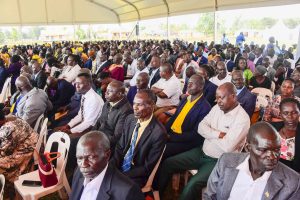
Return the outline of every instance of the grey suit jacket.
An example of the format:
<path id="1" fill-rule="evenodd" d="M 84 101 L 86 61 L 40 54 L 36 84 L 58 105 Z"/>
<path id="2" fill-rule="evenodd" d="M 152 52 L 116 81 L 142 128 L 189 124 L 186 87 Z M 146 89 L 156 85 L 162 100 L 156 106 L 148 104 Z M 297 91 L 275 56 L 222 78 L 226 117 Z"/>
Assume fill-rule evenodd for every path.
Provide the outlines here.
<path id="1" fill-rule="evenodd" d="M 216 165 L 209 178 L 207 186 L 207 190 L 204 195 L 204 200 L 226 200 L 229 198 L 231 190 L 235 181 L 239 171 L 236 167 L 245 160 L 245 158 L 250 154 L 246 153 L 224 153 L 219 159 Z M 300 185 L 300 175 L 296 172 L 281 163 L 279 163 L 272 172 L 269 178 L 266 186 L 263 193 L 262 200 L 300 200 L 300 193 L 299 189 Z"/>
<path id="2" fill-rule="evenodd" d="M 39 116 L 43 114 L 48 110 L 52 109 L 52 105 L 48 98 L 47 94 L 42 90 L 37 88 L 34 88 L 26 94 L 22 98 L 17 105 L 17 111 L 16 116 L 24 120 L 33 127 L 35 123 Z"/>

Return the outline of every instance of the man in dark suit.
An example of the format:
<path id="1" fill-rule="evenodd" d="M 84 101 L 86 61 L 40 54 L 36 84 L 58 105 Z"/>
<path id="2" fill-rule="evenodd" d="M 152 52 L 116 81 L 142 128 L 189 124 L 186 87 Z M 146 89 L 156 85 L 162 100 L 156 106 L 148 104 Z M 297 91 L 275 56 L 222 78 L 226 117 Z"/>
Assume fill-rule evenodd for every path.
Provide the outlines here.
<path id="1" fill-rule="evenodd" d="M 189 80 L 187 89 L 189 96 L 182 99 L 178 106 L 174 115 L 170 119 L 166 125 L 167 132 L 169 136 L 169 140 L 166 147 L 163 158 L 165 158 L 187 151 L 191 149 L 199 146 L 203 144 L 204 139 L 198 132 L 198 126 L 201 121 L 210 111 L 211 107 L 203 95 L 203 88 L 205 83 L 205 79 L 199 75 L 193 75 Z"/>
<path id="2" fill-rule="evenodd" d="M 123 83 L 119 81 L 113 80 L 108 86 L 105 95 L 106 101 L 103 107 L 102 112 L 93 129 L 101 131 L 105 133 L 109 139 L 111 146 L 111 150 L 114 151 L 115 146 L 118 142 L 121 136 L 125 120 L 127 116 L 133 112 L 132 108 L 125 95 L 125 87 Z"/>
<path id="3" fill-rule="evenodd" d="M 33 74 L 32 76 L 32 80 L 33 86 L 38 88 L 40 89 L 44 89 L 44 88 L 46 84 L 47 77 L 46 73 L 42 70 L 41 65 L 36 61 L 34 61 L 32 65 Z"/>
<path id="4" fill-rule="evenodd" d="M 108 163 L 111 151 L 109 141 L 104 133 L 96 131 L 92 131 L 82 136 L 78 142 L 77 147 L 76 155 L 78 167 L 74 175 L 72 183 L 72 193 L 69 200 L 78 200 L 82 199 L 95 200 L 143 200 L 144 196 L 138 186 Z"/>
<path id="5" fill-rule="evenodd" d="M 53 107 L 52 112 L 55 113 L 56 113 L 58 109 L 69 104 L 72 96 L 73 96 L 75 92 L 75 88 L 72 84 L 67 81 L 63 79 L 58 79 L 49 76 L 47 79 L 46 83 L 48 88 L 48 94 L 49 98 L 52 103 Z"/>
<path id="6" fill-rule="evenodd" d="M 253 94 L 246 88 L 244 79 L 243 74 L 243 72 L 239 70 L 236 70 L 232 72 L 232 82 L 235 86 L 237 90 L 237 99 L 241 106 L 242 106 L 249 116 L 251 118 L 254 112 L 256 103 L 257 96 Z"/>
<path id="7" fill-rule="evenodd" d="M 200 75 L 204 77 L 205 81 L 204 87 L 203 90 L 203 94 L 205 98 L 209 103 L 211 106 L 212 107 L 217 103 L 215 102 L 217 86 L 210 81 L 209 80 L 209 75 L 208 77 L 209 71 L 209 66 L 207 65 L 203 65 L 199 67 L 198 72 Z"/>
<path id="8" fill-rule="evenodd" d="M 159 56 L 155 55 L 153 55 L 151 60 L 149 73 L 150 79 L 149 84 L 149 88 L 151 88 L 151 86 L 155 84 L 161 77 L 160 76 L 160 69 L 159 69 L 161 65 L 161 61 Z"/>
<path id="9" fill-rule="evenodd" d="M 98 64 L 95 74 L 97 75 L 101 73 L 99 72 L 101 72 L 105 69 L 109 67 L 112 63 L 112 60 L 108 60 L 107 57 L 107 56 L 104 52 L 100 57 L 100 61 L 99 66 Z"/>
<path id="10" fill-rule="evenodd" d="M 126 118 L 122 135 L 120 140 L 116 147 L 112 163 L 126 175 L 129 177 L 141 187 L 143 187 L 147 181 L 153 169 L 162 153 L 166 143 L 166 132 L 163 126 L 153 115 L 155 103 L 155 95 L 149 90 L 141 90 L 135 95 L 133 108 L 134 110 L 134 115 L 130 115 Z"/>
<path id="11" fill-rule="evenodd" d="M 219 159 L 209 178 L 206 191 L 204 197 L 205 200 L 216 199 L 220 200 L 235 199 L 242 199 L 284 200 L 282 199 L 296 200 L 300 199 L 300 177 L 298 173 L 279 162 L 281 145 L 281 139 L 277 131 L 269 124 L 265 122 L 259 122 L 250 127 L 247 139 L 246 150 L 250 153 L 224 153 Z"/>
<path id="12" fill-rule="evenodd" d="M 136 79 L 136 86 L 132 86 L 130 87 L 128 92 L 127 94 L 127 98 L 130 104 L 133 105 L 133 101 L 136 94 L 139 90 L 147 89 L 148 87 L 149 81 L 149 77 L 148 73 L 144 72 L 139 73 Z"/>

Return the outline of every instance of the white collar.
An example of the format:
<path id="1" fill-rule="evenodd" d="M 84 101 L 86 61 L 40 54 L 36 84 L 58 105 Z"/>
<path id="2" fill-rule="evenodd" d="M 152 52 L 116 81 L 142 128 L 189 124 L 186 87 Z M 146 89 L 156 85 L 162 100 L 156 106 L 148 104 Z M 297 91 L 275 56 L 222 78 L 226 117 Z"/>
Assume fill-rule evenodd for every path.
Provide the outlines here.
<path id="1" fill-rule="evenodd" d="M 99 191 L 104 178 L 104 176 L 106 173 L 108 167 L 108 163 L 105 168 L 104 168 L 100 174 L 93 179 L 89 179 L 85 178 L 84 181 L 83 186 L 86 188 L 84 189 L 92 190 L 96 190 L 97 192 Z"/>
<path id="2" fill-rule="evenodd" d="M 248 175 L 252 177 L 249 166 L 250 155 L 248 155 L 245 160 L 236 167 L 236 169 L 240 170 L 241 171 L 242 171 Z M 268 180 L 268 179 L 270 176 L 272 172 L 273 171 L 266 171 L 262 176 L 255 180 Z"/>

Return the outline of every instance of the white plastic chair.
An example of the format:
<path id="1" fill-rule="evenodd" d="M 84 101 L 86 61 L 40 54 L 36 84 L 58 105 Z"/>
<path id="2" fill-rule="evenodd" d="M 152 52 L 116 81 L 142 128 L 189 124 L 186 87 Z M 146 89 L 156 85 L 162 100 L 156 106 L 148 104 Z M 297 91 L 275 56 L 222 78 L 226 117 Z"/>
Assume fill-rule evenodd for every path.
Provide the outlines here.
<path id="1" fill-rule="evenodd" d="M 19 176 L 18 180 L 14 182 L 15 190 L 21 195 L 24 200 L 35 200 L 41 197 L 45 196 L 54 192 L 58 191 L 61 196 L 61 190 L 64 186 L 69 197 L 71 193 L 71 189 L 67 180 L 65 172 L 65 168 L 67 161 L 70 144 L 70 140 L 69 136 L 65 133 L 61 132 L 56 132 L 50 135 L 45 148 L 45 152 L 50 152 L 53 143 L 58 143 L 58 151 L 62 154 L 57 160 L 55 169 L 58 179 L 58 183 L 54 186 L 43 188 L 43 186 L 37 187 L 23 186 L 22 184 L 24 180 L 41 181 L 38 174 L 38 170 Z"/>
<path id="2" fill-rule="evenodd" d="M 154 200 L 158 200 L 160 199 L 159 197 L 159 193 L 158 191 L 154 191 L 153 190 L 152 186 L 153 180 L 155 176 L 161 161 L 163 155 L 166 148 L 166 146 L 165 146 L 160 157 L 152 171 L 144 187 L 141 189 L 143 193 L 144 193 L 148 192 L 153 191 L 153 196 L 154 194 Z"/>
<path id="3" fill-rule="evenodd" d="M 41 127 L 41 130 L 40 131 L 38 140 L 36 144 L 36 148 L 37 152 L 41 152 L 40 151 L 42 144 L 46 145 L 46 140 L 47 136 L 46 138 L 48 132 L 47 129 L 48 118 L 45 118 Z M 34 163 L 35 165 L 38 164 L 38 159 L 35 153 L 34 156 Z"/>
<path id="4" fill-rule="evenodd" d="M 5 179 L 4 175 L 2 174 L 0 174 L 1 189 L 0 190 L 0 200 L 3 200 L 4 193 Z"/>
<path id="5" fill-rule="evenodd" d="M 39 132 L 39 130 L 42 124 L 43 124 L 44 114 L 43 114 L 39 116 L 35 124 L 34 129 L 36 132 Z"/>
<path id="6" fill-rule="evenodd" d="M 3 86 L 0 96 L 0 103 L 4 103 L 7 99 L 10 95 L 11 97 L 11 77 L 7 78 Z"/>

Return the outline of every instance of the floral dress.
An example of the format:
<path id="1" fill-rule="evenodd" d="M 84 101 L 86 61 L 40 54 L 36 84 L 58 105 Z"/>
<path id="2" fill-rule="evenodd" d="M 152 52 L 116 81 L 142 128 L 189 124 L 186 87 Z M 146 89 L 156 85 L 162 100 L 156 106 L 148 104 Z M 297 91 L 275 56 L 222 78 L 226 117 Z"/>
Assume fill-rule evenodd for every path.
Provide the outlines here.
<path id="1" fill-rule="evenodd" d="M 9 192 L 13 192 L 13 182 L 18 179 L 21 174 L 27 173 L 30 167 L 29 163 L 32 158 L 34 149 L 36 145 L 38 138 L 38 134 L 32 129 L 28 123 L 20 119 L 16 118 L 8 121 L 0 128 L 0 174 L 4 174 L 6 181 L 4 194 L 8 194 Z"/>
<path id="2" fill-rule="evenodd" d="M 280 158 L 284 159 L 285 160 L 292 161 L 294 159 L 295 151 L 295 137 L 285 139 L 281 137 L 281 153 Z"/>

